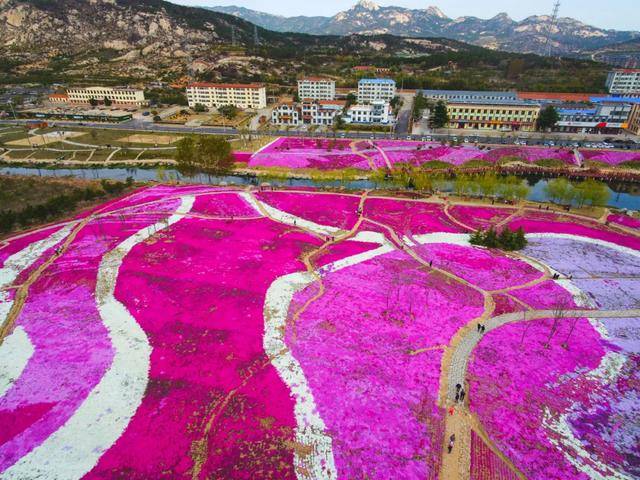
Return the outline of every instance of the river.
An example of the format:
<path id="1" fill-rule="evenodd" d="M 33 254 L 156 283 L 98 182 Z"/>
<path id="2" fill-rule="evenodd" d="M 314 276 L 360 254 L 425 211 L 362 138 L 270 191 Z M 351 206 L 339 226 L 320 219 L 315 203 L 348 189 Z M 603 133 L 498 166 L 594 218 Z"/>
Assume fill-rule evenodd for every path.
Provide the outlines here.
<path id="1" fill-rule="evenodd" d="M 258 185 L 264 181 L 274 186 L 299 187 L 342 187 L 348 190 L 356 190 L 380 188 L 386 186 L 367 180 L 354 180 L 344 181 L 340 180 L 328 181 L 299 178 L 270 178 L 241 175 L 231 175 L 219 177 L 201 173 L 190 177 L 183 176 L 173 169 L 162 170 L 137 168 L 132 169 L 122 168 L 61 168 L 51 169 L 31 167 L 0 167 L 0 175 L 31 175 L 47 177 L 62 177 L 69 176 L 87 179 L 106 179 L 123 181 L 130 177 L 139 182 L 156 181 L 178 179 L 183 183 L 203 184 Z M 640 210 L 640 186 L 626 183 L 608 184 L 610 192 L 608 206 L 621 209 Z M 548 180 L 542 178 L 528 177 L 527 181 L 531 187 L 528 199 L 534 201 L 542 202 L 550 200 L 544 190 Z"/>

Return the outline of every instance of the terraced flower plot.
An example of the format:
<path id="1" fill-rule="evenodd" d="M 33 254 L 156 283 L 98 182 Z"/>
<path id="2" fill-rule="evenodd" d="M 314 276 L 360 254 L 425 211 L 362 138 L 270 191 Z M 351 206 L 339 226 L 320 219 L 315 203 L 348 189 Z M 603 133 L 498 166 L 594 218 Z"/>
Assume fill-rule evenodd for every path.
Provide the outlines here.
<path id="1" fill-rule="evenodd" d="M 227 479 L 568 479 L 631 479 L 640 477 L 640 235 L 635 227 L 525 209 L 463 205 L 311 191 L 251 191 L 201 186 L 155 186 L 108 203 L 78 218 L 0 242 L 0 479 Z M 469 245 L 470 231 L 490 225 L 524 226 L 530 242 L 524 251 L 507 254 Z"/>
<path id="2" fill-rule="evenodd" d="M 580 161 L 571 148 L 514 146 L 479 146 L 468 144 L 457 146 L 442 145 L 436 142 L 401 141 L 391 140 L 371 140 L 279 138 L 248 158 L 248 167 L 280 167 L 292 169 L 308 169 L 331 170 L 348 168 L 371 170 L 405 164 L 416 166 L 437 162 L 442 162 L 457 166 L 476 161 L 495 163 L 501 161 L 517 161 L 527 163 L 533 163 L 544 160 L 558 161 L 570 166 L 578 165 Z M 591 150 L 580 150 L 583 161 L 595 161 L 613 166 L 626 162 L 640 161 L 640 153 L 631 151 Z"/>

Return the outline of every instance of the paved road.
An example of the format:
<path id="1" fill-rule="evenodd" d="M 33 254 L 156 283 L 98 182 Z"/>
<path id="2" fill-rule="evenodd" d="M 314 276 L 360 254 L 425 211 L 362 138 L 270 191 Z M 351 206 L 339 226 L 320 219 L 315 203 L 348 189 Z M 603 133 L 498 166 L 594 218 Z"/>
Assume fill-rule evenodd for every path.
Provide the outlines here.
<path id="1" fill-rule="evenodd" d="M 273 130 L 252 132 L 255 135 L 277 136 L 284 137 L 329 138 L 376 139 L 410 139 L 418 141 L 449 141 L 456 139 L 461 142 L 466 139 L 469 144 L 475 143 L 493 145 L 510 145 L 519 139 L 519 135 L 507 136 L 500 138 L 482 134 L 478 132 L 472 135 L 454 135 L 446 133 L 433 133 L 427 136 L 421 135 L 402 135 L 397 133 L 337 132 L 309 132 Z M 205 134 L 234 135 L 238 133 L 237 129 L 216 127 L 187 127 L 180 125 L 169 125 L 133 120 L 127 122 L 115 124 L 65 121 L 53 121 L 49 124 L 60 127 L 76 127 L 81 126 L 94 128 L 154 132 L 192 133 Z M 534 134 L 530 133 L 527 141 L 529 145 L 543 145 L 550 135 Z M 640 150 L 640 143 L 631 143 L 625 144 L 613 142 L 616 148 L 624 148 Z M 27 120 L 0 120 L 0 125 L 25 124 Z M 568 139 L 555 141 L 555 146 L 571 146 L 575 141 Z"/>
<path id="2" fill-rule="evenodd" d="M 399 95 L 403 102 L 399 112 L 398 113 L 397 122 L 395 130 L 397 135 L 407 135 L 409 131 L 410 118 L 414 99 L 414 95 L 404 94 Z"/>

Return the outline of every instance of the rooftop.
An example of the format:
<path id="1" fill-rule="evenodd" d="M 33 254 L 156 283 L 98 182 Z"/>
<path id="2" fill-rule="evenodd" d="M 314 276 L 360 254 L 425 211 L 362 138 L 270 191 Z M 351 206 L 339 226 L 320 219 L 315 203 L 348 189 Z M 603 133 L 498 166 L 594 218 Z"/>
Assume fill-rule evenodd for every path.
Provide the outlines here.
<path id="1" fill-rule="evenodd" d="M 507 97 L 511 98 L 516 99 L 518 93 L 511 91 L 475 91 L 453 90 L 440 90 L 435 89 L 431 90 L 421 90 L 424 95 L 437 95 L 460 96 L 494 97 Z"/>
<path id="2" fill-rule="evenodd" d="M 317 77 L 305 77 L 298 80 L 299 81 L 303 81 L 322 82 L 335 82 L 335 81 L 329 78 Z"/>
<path id="3" fill-rule="evenodd" d="M 358 83 L 364 83 L 385 84 L 394 84 L 395 86 L 395 82 L 393 79 L 381 78 L 369 79 L 371 78 L 362 78 L 364 79 L 360 79 Z"/>
<path id="4" fill-rule="evenodd" d="M 502 106 L 530 107 L 539 107 L 540 105 L 538 102 L 526 100 L 512 99 L 499 99 L 495 100 L 489 99 L 469 99 L 471 100 L 457 101 L 453 101 L 448 103 L 451 105 L 479 105 Z"/>
<path id="5" fill-rule="evenodd" d="M 195 82 L 188 85 L 187 88 L 238 88 L 236 89 L 245 88 L 256 89 L 260 88 L 264 88 L 264 85 L 256 83 L 244 84 L 236 83 L 238 84 L 226 83 L 219 83 L 199 82 Z"/>
<path id="6" fill-rule="evenodd" d="M 601 97 L 591 97 L 590 100 L 593 103 L 614 103 L 635 104 L 640 104 L 640 97 L 635 97 L 613 96 L 605 96 Z"/>
<path id="7" fill-rule="evenodd" d="M 603 97 L 607 94 L 583 93 L 569 93 L 547 92 L 517 92 L 518 98 L 526 100 L 556 100 L 568 102 L 589 102 L 591 98 Z"/>

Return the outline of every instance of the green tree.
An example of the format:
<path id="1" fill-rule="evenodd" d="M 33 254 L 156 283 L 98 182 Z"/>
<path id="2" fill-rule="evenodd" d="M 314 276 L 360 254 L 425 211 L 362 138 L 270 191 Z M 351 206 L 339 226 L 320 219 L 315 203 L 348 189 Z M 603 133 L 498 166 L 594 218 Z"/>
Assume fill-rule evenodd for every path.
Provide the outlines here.
<path id="1" fill-rule="evenodd" d="M 480 190 L 484 196 L 492 196 L 496 194 L 498 189 L 499 181 L 496 175 L 492 173 L 485 173 L 479 180 L 479 186 Z"/>
<path id="2" fill-rule="evenodd" d="M 230 120 L 235 118 L 238 113 L 238 108 L 234 105 L 225 105 L 218 108 L 219 113 L 223 115 L 226 118 Z"/>
<path id="3" fill-rule="evenodd" d="M 94 107 L 96 107 L 98 105 L 98 101 L 94 98 L 92 96 L 89 100 L 90 105 Z"/>
<path id="4" fill-rule="evenodd" d="M 197 163 L 196 140 L 191 136 L 183 138 L 176 143 L 176 161 L 178 165 L 178 170 L 182 173 L 186 174 L 195 172 Z"/>
<path id="5" fill-rule="evenodd" d="M 194 106 L 194 111 L 198 113 L 206 112 L 207 110 L 206 106 L 200 103 L 196 103 Z"/>
<path id="6" fill-rule="evenodd" d="M 549 105 L 540 111 L 537 121 L 537 126 L 538 130 L 543 131 L 550 130 L 554 128 L 557 123 L 560 119 L 560 117 L 556 109 L 553 105 Z"/>
<path id="7" fill-rule="evenodd" d="M 503 228 L 498 236 L 498 245 L 503 249 L 508 251 L 513 250 L 514 236 L 512 230 L 508 228 Z"/>
<path id="8" fill-rule="evenodd" d="M 110 107 L 112 104 L 112 100 L 105 96 L 103 100 L 104 105 L 108 107 Z"/>
<path id="9" fill-rule="evenodd" d="M 354 104 L 357 102 L 357 98 L 355 94 L 351 92 L 351 93 L 348 94 L 346 98 L 346 102 L 345 109 Z"/>
<path id="10" fill-rule="evenodd" d="M 605 183 L 592 179 L 587 179 L 574 187 L 576 193 L 575 198 L 579 205 L 582 206 L 586 204 L 593 206 L 603 206 L 608 203 L 610 196 L 610 191 Z"/>
<path id="11" fill-rule="evenodd" d="M 488 247 L 489 248 L 497 248 L 498 246 L 498 236 L 493 226 L 492 226 L 485 232 L 484 237 L 484 246 Z"/>
<path id="12" fill-rule="evenodd" d="M 453 183 L 453 187 L 454 191 L 457 195 L 462 196 L 470 192 L 471 190 L 471 181 L 469 177 L 464 175 L 457 175 Z"/>
<path id="13" fill-rule="evenodd" d="M 564 178 L 556 178 L 548 181 L 545 187 L 545 192 L 552 201 L 559 203 L 570 203 L 575 197 L 574 187 L 569 181 Z"/>
<path id="14" fill-rule="evenodd" d="M 445 103 L 442 101 L 438 101 L 433 111 L 432 120 L 434 128 L 442 128 L 449 123 L 449 117 L 447 109 Z"/>
<path id="15" fill-rule="evenodd" d="M 213 174 L 220 175 L 227 174 L 232 171 L 234 162 L 231 145 L 224 137 L 210 135 L 212 136 L 201 136 L 197 145 L 197 163 Z"/>
<path id="16" fill-rule="evenodd" d="M 414 98 L 414 101 L 412 109 L 412 118 L 416 121 L 420 119 L 424 110 L 428 105 L 428 100 L 424 97 L 423 92 L 419 90 Z"/>

